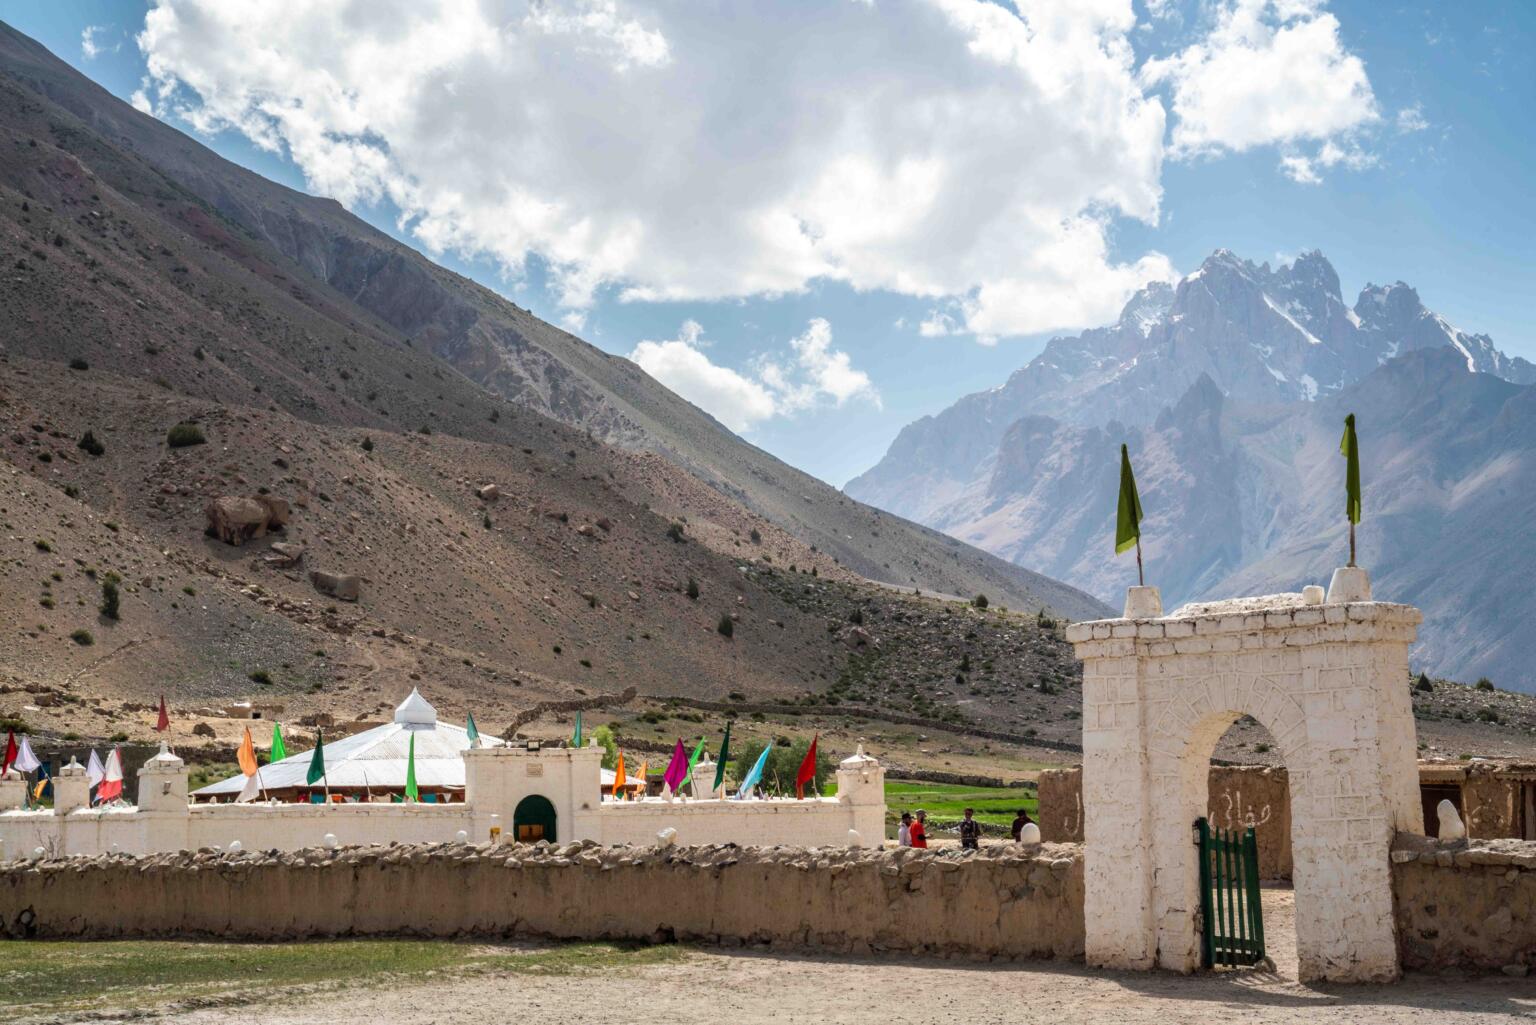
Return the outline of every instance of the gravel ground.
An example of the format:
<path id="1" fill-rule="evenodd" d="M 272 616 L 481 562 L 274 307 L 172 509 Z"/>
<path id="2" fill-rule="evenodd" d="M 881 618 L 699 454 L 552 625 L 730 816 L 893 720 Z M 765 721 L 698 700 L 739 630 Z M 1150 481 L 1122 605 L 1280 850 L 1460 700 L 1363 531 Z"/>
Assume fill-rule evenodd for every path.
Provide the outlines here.
<path id="1" fill-rule="evenodd" d="M 560 976 L 479 976 L 386 989 L 319 994 L 261 1010 L 262 1025 L 374 1025 L 379 1022 L 456 1025 L 548 1018 L 572 1025 L 591 1023 L 636 1025 L 714 1022 L 878 1023 L 885 1025 L 988 1023 L 1069 1025 L 1114 1021 L 1116 1025 L 1253 1022 L 1272 1023 L 1397 1022 L 1476 1023 L 1536 1021 L 1536 980 L 1413 975 L 1392 986 L 1302 986 L 1295 981 L 1294 927 L 1289 890 L 1265 890 L 1266 932 L 1277 968 L 1274 973 L 1239 971 L 1183 977 L 1167 973 L 1100 972 L 1069 964 L 981 965 L 899 959 L 858 961 L 737 952 L 695 951 L 678 964 Z M 228 1025 L 228 1007 L 176 1016 L 176 1020 L 204 1025 Z"/>

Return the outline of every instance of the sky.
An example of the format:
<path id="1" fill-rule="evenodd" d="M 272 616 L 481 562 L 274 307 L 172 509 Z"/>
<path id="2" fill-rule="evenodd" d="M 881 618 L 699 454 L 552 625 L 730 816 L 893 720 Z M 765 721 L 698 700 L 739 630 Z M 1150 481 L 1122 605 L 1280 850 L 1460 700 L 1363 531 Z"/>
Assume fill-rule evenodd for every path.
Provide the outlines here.
<path id="1" fill-rule="evenodd" d="M 1404 280 L 1452 324 L 1535 361 L 1536 235 L 1528 182 L 1536 159 L 1536 5 L 1520 2 L 1403 5 L 1342 0 L 842 0 L 676 4 L 658 0 L 312 0 L 246 4 L 200 0 L 0 0 L 0 16 L 115 94 L 246 166 L 296 189 L 333 197 L 381 229 L 607 351 L 627 357 L 753 443 L 837 486 L 876 463 L 903 425 L 1004 380 L 1055 335 L 1114 321 L 1127 295 L 1150 279 L 1177 280 L 1218 247 L 1271 263 L 1319 248 L 1338 269 L 1348 302 L 1365 283 Z"/>

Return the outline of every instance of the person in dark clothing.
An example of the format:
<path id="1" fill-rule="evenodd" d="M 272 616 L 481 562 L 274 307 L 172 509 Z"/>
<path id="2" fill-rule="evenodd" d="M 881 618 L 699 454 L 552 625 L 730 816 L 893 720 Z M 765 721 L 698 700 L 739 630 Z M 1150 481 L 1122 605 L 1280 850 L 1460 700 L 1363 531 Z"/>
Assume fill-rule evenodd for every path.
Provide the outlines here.
<path id="1" fill-rule="evenodd" d="M 974 810 L 967 807 L 964 811 L 964 817 L 959 826 L 959 832 L 962 849 L 974 850 L 979 848 L 979 840 L 981 831 L 979 822 L 974 819 Z"/>
<path id="2" fill-rule="evenodd" d="M 1020 842 L 1021 832 L 1025 825 L 1031 824 L 1032 820 L 1029 816 L 1026 809 L 1022 808 L 1018 810 L 1017 815 L 1011 825 L 1011 834 L 1014 842 Z"/>

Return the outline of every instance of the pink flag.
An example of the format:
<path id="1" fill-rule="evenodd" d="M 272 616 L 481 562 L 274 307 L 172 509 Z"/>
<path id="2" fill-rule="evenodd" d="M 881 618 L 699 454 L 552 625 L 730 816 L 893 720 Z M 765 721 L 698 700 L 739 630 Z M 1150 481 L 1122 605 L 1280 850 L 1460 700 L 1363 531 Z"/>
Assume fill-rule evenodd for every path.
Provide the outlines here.
<path id="1" fill-rule="evenodd" d="M 664 775 L 665 785 L 675 794 L 688 773 L 688 759 L 682 740 L 678 739 L 673 754 Z"/>

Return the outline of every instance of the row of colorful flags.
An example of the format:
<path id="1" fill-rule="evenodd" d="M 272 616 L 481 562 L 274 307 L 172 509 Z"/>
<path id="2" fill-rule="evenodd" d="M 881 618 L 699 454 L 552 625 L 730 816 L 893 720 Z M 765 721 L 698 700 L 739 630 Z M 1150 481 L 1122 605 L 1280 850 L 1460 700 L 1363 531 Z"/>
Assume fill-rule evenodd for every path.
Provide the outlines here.
<path id="1" fill-rule="evenodd" d="M 40 801 L 46 788 L 52 783 L 52 779 L 31 746 L 29 737 L 23 733 L 18 743 L 15 731 L 9 731 L 3 754 L 0 758 L 0 779 L 14 772 L 25 775 L 37 771 L 41 775 L 30 792 L 31 800 Z M 104 803 L 121 797 L 124 777 L 122 757 L 119 748 L 113 747 L 104 762 L 94 749 L 90 752 L 86 772 L 90 790 L 95 790 L 91 803 Z"/>
<path id="2" fill-rule="evenodd" d="M 705 751 L 706 741 L 702 736 L 690 755 L 679 737 L 663 777 L 664 786 L 673 794 L 679 794 L 683 786 L 693 779 L 696 766 Z M 735 799 L 745 799 L 760 785 L 772 747 L 766 745 L 738 786 Z M 795 782 L 797 799 L 804 799 L 804 787 L 815 780 L 819 733 L 813 739 L 797 771 Z M 710 793 L 719 793 L 725 782 L 725 771 L 729 756 L 731 723 L 727 721 Z M 614 793 L 615 800 L 623 800 L 627 784 L 623 754 L 621 750 L 616 757 Z M 582 733 L 581 716 L 578 710 L 573 738 L 573 746 L 581 746 Z M 642 762 L 638 774 L 643 784 L 647 778 L 648 762 Z"/>

